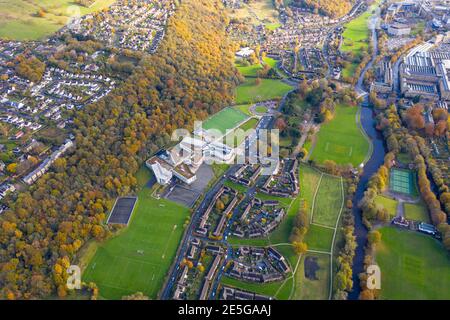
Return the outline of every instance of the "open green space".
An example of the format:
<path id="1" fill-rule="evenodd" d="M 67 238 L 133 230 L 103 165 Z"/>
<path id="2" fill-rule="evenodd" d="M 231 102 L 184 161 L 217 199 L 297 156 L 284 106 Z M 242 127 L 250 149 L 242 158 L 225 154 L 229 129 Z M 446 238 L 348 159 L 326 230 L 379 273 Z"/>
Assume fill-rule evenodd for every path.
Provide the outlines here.
<path id="1" fill-rule="evenodd" d="M 78 5 L 71 0 L 5 0 L 0 2 L 0 38 L 15 40 L 36 40 L 50 35 L 64 26 L 68 21 L 70 17 L 76 14 L 83 15 L 97 11 L 107 7 L 116 1 L 114 0 L 98 0 L 88 7 Z M 43 16 L 39 17 L 37 13 L 42 10 Z"/>
<path id="2" fill-rule="evenodd" d="M 378 230 L 382 233 L 382 242 L 376 246 L 376 261 L 381 270 L 381 298 L 391 300 L 402 299 L 400 300 L 417 299 L 433 300 L 436 299 L 450 299 L 450 256 L 441 243 L 429 236 L 420 233 L 398 229 L 393 227 L 384 227 Z"/>
<path id="3" fill-rule="evenodd" d="M 308 253 L 302 256 L 300 264 L 294 277 L 295 281 L 295 287 L 293 295 L 290 299 L 297 300 L 327 300 L 329 297 L 330 271 L 330 257 L 326 254 Z M 305 259 L 313 257 L 317 259 L 316 262 L 319 269 L 315 271 L 315 278 L 305 276 Z"/>
<path id="4" fill-rule="evenodd" d="M 311 216 L 311 212 L 315 193 L 321 177 L 321 173 L 311 167 L 304 164 L 300 164 L 300 180 L 299 178 L 300 186 L 300 190 L 302 198 L 306 201 L 310 218 Z"/>
<path id="5" fill-rule="evenodd" d="M 242 60 L 237 60 L 235 63 L 236 67 L 241 74 L 245 77 L 256 77 L 258 72 L 258 71 L 263 69 L 263 66 L 260 64 L 249 65 L 245 65 Z"/>
<path id="6" fill-rule="evenodd" d="M 366 12 L 355 19 L 352 20 L 344 26 L 345 29 L 343 33 L 343 42 L 341 48 L 341 52 L 352 52 L 356 56 L 360 57 L 368 49 L 370 40 L 369 20 L 373 14 L 373 12 L 377 7 L 380 0 L 377 0 Z M 357 67 L 357 64 L 352 63 L 343 69 L 343 77 L 352 77 Z"/>
<path id="7" fill-rule="evenodd" d="M 378 195 L 375 199 L 375 204 L 381 206 L 386 209 L 391 217 L 395 217 L 397 213 L 397 209 L 398 203 L 397 201 L 388 197 L 380 195 Z"/>
<path id="8" fill-rule="evenodd" d="M 268 108 L 264 106 L 257 106 L 255 109 L 256 112 L 259 113 L 266 113 L 268 112 Z"/>
<path id="9" fill-rule="evenodd" d="M 218 130 L 225 134 L 227 130 L 232 129 L 242 122 L 248 118 L 248 116 L 239 110 L 234 108 L 230 107 L 223 109 L 212 116 L 203 122 L 203 129 L 208 130 L 213 129 Z"/>
<path id="10" fill-rule="evenodd" d="M 308 244 L 308 249 L 322 251 L 329 252 L 331 251 L 334 231 L 335 230 L 321 226 L 311 224 L 305 238 L 305 242 Z"/>
<path id="11" fill-rule="evenodd" d="M 237 87 L 236 92 L 236 104 L 241 104 L 252 103 L 269 100 L 278 99 L 282 98 L 286 94 L 293 88 L 280 80 L 268 79 L 259 79 L 260 83 L 257 85 L 257 78 L 247 78 L 244 83 Z"/>
<path id="12" fill-rule="evenodd" d="M 419 221 L 427 223 L 430 223 L 430 217 L 427 209 L 423 203 L 413 204 L 409 203 L 405 203 L 404 206 L 405 218 L 409 220 Z"/>
<path id="13" fill-rule="evenodd" d="M 336 227 L 336 221 L 338 218 L 344 201 L 343 196 L 341 179 L 324 174 L 321 181 L 314 203 L 313 222 L 318 224 L 323 225 L 330 227 Z"/>
<path id="14" fill-rule="evenodd" d="M 256 128 L 259 121 L 257 118 L 251 118 L 245 122 L 239 126 L 239 127 L 232 131 L 224 138 L 227 145 L 234 148 L 240 145 L 244 142 L 245 138 L 249 136 L 252 132 L 254 130 L 250 130 Z"/>
<path id="15" fill-rule="evenodd" d="M 364 160 L 369 151 L 369 143 L 357 125 L 356 116 L 359 108 L 342 105 L 336 106 L 335 118 L 328 123 L 322 125 L 317 135 L 317 142 L 315 146 L 310 159 L 322 163 L 326 160 L 332 160 L 339 164 L 351 164 L 355 167 L 359 166 Z"/>
<path id="16" fill-rule="evenodd" d="M 253 292 L 260 294 L 269 296 L 274 297 L 279 300 L 288 300 L 292 285 L 292 280 L 282 281 L 269 283 L 265 284 L 249 282 L 242 281 L 232 278 L 225 276 L 223 276 L 221 280 L 221 284 Z M 282 289 L 286 286 L 285 290 Z"/>
<path id="17" fill-rule="evenodd" d="M 250 110 L 251 104 L 242 104 L 244 105 L 239 105 L 232 107 L 235 109 L 241 112 L 250 117 L 251 116 L 253 116 L 253 114 Z"/>
<path id="18" fill-rule="evenodd" d="M 158 292 L 161 288 L 167 273 L 173 260 L 184 230 L 183 225 L 189 214 L 188 209 L 172 202 L 165 200 L 156 200 L 151 195 L 151 189 L 144 187 L 151 175 L 146 168 L 142 168 L 137 176 L 142 190 L 138 194 L 138 201 L 129 226 L 123 230 L 119 234 L 99 245 L 96 252 L 83 273 L 83 281 L 94 282 L 98 285 L 101 297 L 108 299 L 119 299 L 123 296 L 138 292 L 142 292 L 152 298 L 156 298 Z"/>
<path id="19" fill-rule="evenodd" d="M 281 24 L 279 23 L 268 23 L 270 24 L 265 24 L 265 28 L 268 30 L 272 31 L 277 29 L 281 27 Z"/>

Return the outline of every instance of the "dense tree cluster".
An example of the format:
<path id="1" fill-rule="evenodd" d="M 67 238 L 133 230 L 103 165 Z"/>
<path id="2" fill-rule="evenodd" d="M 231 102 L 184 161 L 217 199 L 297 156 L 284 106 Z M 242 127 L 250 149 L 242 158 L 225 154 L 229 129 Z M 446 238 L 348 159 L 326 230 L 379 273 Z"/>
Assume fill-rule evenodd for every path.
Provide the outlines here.
<path id="1" fill-rule="evenodd" d="M 352 199 L 353 199 L 358 181 L 359 177 L 352 177 L 347 179 L 346 205 L 342 217 L 342 224 L 341 228 L 343 233 L 343 239 L 337 244 L 339 251 L 336 261 L 337 270 L 334 282 L 334 286 L 335 290 L 333 298 L 339 300 L 346 300 L 348 293 L 353 288 L 353 281 L 352 279 L 353 273 L 352 269 L 355 252 L 357 245 L 354 233 L 354 219 L 352 211 L 353 205 Z"/>
<path id="2" fill-rule="evenodd" d="M 308 206 L 306 201 L 302 201 L 298 212 L 295 217 L 293 227 L 291 231 L 291 234 L 289 239 L 293 246 L 294 250 L 297 254 L 302 254 L 307 252 L 307 246 L 303 239 L 308 231 L 309 225 L 308 210 Z"/>
<path id="3" fill-rule="evenodd" d="M 348 13 L 351 9 L 353 5 L 354 1 L 352 0 L 294 0 L 293 3 L 294 5 L 311 9 L 316 13 L 329 16 L 334 18 L 343 16 Z"/>
<path id="4" fill-rule="evenodd" d="M 45 71 L 46 66 L 45 63 L 40 60 L 34 56 L 27 57 L 23 54 L 19 54 L 14 61 L 15 65 L 15 70 L 19 76 L 29 80 L 36 83 L 40 81 Z"/>
<path id="5" fill-rule="evenodd" d="M 144 57 L 135 71 L 124 84 L 103 99 L 76 114 L 74 120 L 77 149 L 57 164 L 29 190 L 20 194 L 8 203 L 11 209 L 0 217 L 0 298 L 23 299 L 47 296 L 56 292 L 63 297 L 66 293 L 65 284 L 67 277 L 66 269 L 73 262 L 80 247 L 91 238 L 102 240 L 111 233 L 103 224 L 107 210 L 111 207 L 114 196 L 131 193 L 136 185 L 135 173 L 145 157 L 170 141 L 170 134 L 174 128 L 191 127 L 194 120 L 203 119 L 209 114 L 218 110 L 233 100 L 233 90 L 238 77 L 233 65 L 233 52 L 225 31 L 226 22 L 221 10 L 222 2 L 217 0 L 185 0 L 179 7 L 176 13 L 169 21 L 167 34 L 156 54 Z"/>

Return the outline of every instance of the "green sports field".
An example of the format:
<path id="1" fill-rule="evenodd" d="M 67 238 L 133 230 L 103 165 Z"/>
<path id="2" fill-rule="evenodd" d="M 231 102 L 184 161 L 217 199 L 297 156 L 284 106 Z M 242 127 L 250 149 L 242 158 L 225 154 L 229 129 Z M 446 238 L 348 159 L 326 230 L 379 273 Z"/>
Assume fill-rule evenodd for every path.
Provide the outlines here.
<path id="1" fill-rule="evenodd" d="M 98 0 L 89 7 L 80 6 L 69 0 L 5 0 L 0 2 L 0 38 L 4 38 L 14 40 L 36 40 L 50 35 L 58 30 L 66 24 L 70 16 L 77 12 L 83 15 L 103 9 L 115 2 L 115 0 Z M 44 17 L 38 17 L 36 14 L 41 8 L 46 12 Z"/>
<path id="2" fill-rule="evenodd" d="M 203 122 L 203 128 L 206 130 L 215 129 L 220 131 L 225 134 L 227 130 L 232 129 L 245 120 L 248 119 L 248 115 L 245 114 L 238 109 L 233 108 L 229 107 L 224 109 L 213 115 L 210 118 Z"/>
<path id="3" fill-rule="evenodd" d="M 369 151 L 369 143 L 358 127 L 356 121 L 356 117 L 358 110 L 356 107 L 351 107 L 340 105 L 336 107 L 336 113 L 335 118 L 328 123 L 322 125 L 317 135 L 317 142 L 314 148 L 310 159 L 322 163 L 326 160 L 332 160 L 339 164 L 351 164 L 355 167 L 359 166 L 365 159 Z"/>
<path id="4" fill-rule="evenodd" d="M 251 118 L 242 124 L 235 130 L 229 133 L 225 138 L 225 143 L 229 146 L 234 148 L 240 145 L 245 139 L 250 134 L 256 131 L 250 130 L 256 128 L 259 121 L 257 118 Z M 245 133 L 241 134 L 237 131 L 237 130 L 241 130 Z"/>
<path id="5" fill-rule="evenodd" d="M 398 299 L 423 299 L 427 300 L 440 299 L 450 299 L 450 257 L 448 253 L 438 241 L 426 235 L 414 232 L 401 230 L 393 227 L 384 227 L 379 230 L 382 234 L 382 242 L 377 246 L 376 253 L 376 261 L 381 270 L 381 298 L 393 300 Z"/>
<path id="6" fill-rule="evenodd" d="M 257 102 L 264 101 L 281 98 L 292 89 L 292 87 L 279 80 L 269 79 L 260 79 L 261 83 L 257 86 L 255 78 L 247 78 L 244 83 L 237 87 L 236 92 L 236 104 L 240 104 L 253 103 Z"/>
<path id="7" fill-rule="evenodd" d="M 313 218 L 312 221 L 318 224 L 334 228 L 336 224 L 336 220 L 338 217 L 342 207 L 344 199 L 343 198 L 343 191 L 341 182 L 341 178 L 332 177 L 328 175 L 323 175 L 316 197 L 314 204 Z"/>
<path id="8" fill-rule="evenodd" d="M 324 227 L 313 224 L 311 224 L 305 238 L 305 241 L 308 245 L 308 249 L 317 250 L 327 252 L 331 251 L 334 230 L 329 228 Z"/>
<path id="9" fill-rule="evenodd" d="M 129 226 L 113 238 L 99 245 L 98 249 L 83 273 L 83 281 L 89 282 L 93 281 L 98 285 L 101 297 L 108 299 L 119 299 L 123 296 L 131 294 L 139 291 L 152 298 L 156 298 L 158 292 L 162 286 L 166 275 L 173 260 L 183 232 L 183 225 L 189 214 L 188 209 L 166 200 L 156 200 L 150 196 L 150 189 L 144 187 L 138 194 L 139 199 Z M 139 172 L 141 185 L 145 185 L 142 181 L 148 181 L 149 175 L 148 170 L 144 168 Z"/>

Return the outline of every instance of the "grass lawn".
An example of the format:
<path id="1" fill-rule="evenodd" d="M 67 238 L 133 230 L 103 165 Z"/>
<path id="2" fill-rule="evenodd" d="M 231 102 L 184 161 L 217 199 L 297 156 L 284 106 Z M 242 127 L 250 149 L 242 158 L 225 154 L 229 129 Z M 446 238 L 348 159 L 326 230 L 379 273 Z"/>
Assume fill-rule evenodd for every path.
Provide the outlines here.
<path id="1" fill-rule="evenodd" d="M 331 227 L 335 227 L 337 219 L 341 209 L 343 201 L 344 201 L 342 191 L 341 179 L 333 177 L 327 175 L 323 175 L 316 197 L 315 202 L 313 216 L 313 222 L 319 224 Z"/>
<path id="2" fill-rule="evenodd" d="M 378 195 L 375 199 L 375 204 L 379 205 L 385 208 L 388 212 L 391 217 L 395 217 L 397 213 L 397 207 L 398 203 L 396 200 L 380 195 Z"/>
<path id="3" fill-rule="evenodd" d="M 144 187 L 138 194 L 138 202 L 129 226 L 114 237 L 99 245 L 97 250 L 83 274 L 83 281 L 96 283 L 100 290 L 100 296 L 107 299 L 119 299 L 123 296 L 140 291 L 152 298 L 156 298 L 158 292 L 162 286 L 166 275 L 174 258 L 178 246 L 184 230 L 183 225 L 189 214 L 188 209 L 172 202 L 165 200 L 156 200 L 150 196 L 151 190 Z M 151 175 L 146 168 L 142 168 L 139 173 L 140 184 L 142 187 Z"/>
<path id="4" fill-rule="evenodd" d="M 58 30 L 66 24 L 70 16 L 78 10 L 81 15 L 83 15 L 97 11 L 107 7 L 116 1 L 114 0 L 98 0 L 90 7 L 79 6 L 71 0 L 61 0 L 57 1 L 53 0 L 5 0 L 0 3 L 0 38 L 5 38 L 13 40 L 36 40 L 50 35 Z M 44 17 L 38 17 L 36 13 L 43 8 L 46 12 Z"/>
<path id="5" fill-rule="evenodd" d="M 280 300 L 285 300 L 289 299 L 290 290 L 292 285 L 292 281 L 282 281 L 270 283 L 265 284 L 241 281 L 236 279 L 225 276 L 221 277 L 221 284 L 230 286 L 253 292 L 264 295 L 270 296 Z"/>
<path id="6" fill-rule="evenodd" d="M 252 112 L 250 110 L 251 104 L 242 104 L 244 105 L 239 105 L 232 107 L 235 109 L 241 112 L 250 117 L 253 116 Z"/>
<path id="7" fill-rule="evenodd" d="M 332 229 L 312 224 L 311 224 L 305 238 L 305 242 L 308 244 L 308 249 L 329 252 L 331 251 L 334 230 Z"/>
<path id="8" fill-rule="evenodd" d="M 280 98 L 281 98 L 293 88 L 279 80 L 269 79 L 261 79 L 261 83 L 258 85 L 256 85 L 256 78 L 248 78 L 243 84 L 237 87 L 236 94 L 236 103 L 241 104 L 252 103 Z"/>
<path id="9" fill-rule="evenodd" d="M 320 130 L 317 134 L 317 142 L 310 159 L 323 164 L 324 160 L 332 160 L 339 164 L 351 164 L 355 167 L 359 166 L 364 160 L 369 150 L 369 143 L 358 127 L 356 121 L 357 108 L 340 105 L 336 108 L 335 118 L 328 123 L 322 125 Z"/>
<path id="10" fill-rule="evenodd" d="M 426 235 L 390 227 L 384 227 L 379 230 L 382 234 L 382 242 L 377 246 L 376 253 L 376 260 L 381 270 L 381 298 L 390 300 L 403 299 L 450 299 L 450 257 L 448 253 L 438 241 Z"/>
<path id="11" fill-rule="evenodd" d="M 321 173 L 308 166 L 304 164 L 300 164 L 300 190 L 302 198 L 306 200 L 309 211 L 309 215 L 311 215 L 311 209 L 313 204 L 314 196 L 317 186 L 320 180 Z"/>
<path id="12" fill-rule="evenodd" d="M 236 66 L 236 67 L 239 71 L 244 77 L 256 77 L 258 71 L 263 69 L 263 67 L 261 64 L 257 64 L 248 66 L 243 65 L 242 63 L 243 62 L 238 60 L 235 62 Z"/>
<path id="13" fill-rule="evenodd" d="M 343 43 L 341 49 L 342 52 L 352 52 L 356 56 L 361 56 L 362 52 L 367 50 L 369 45 L 370 31 L 368 26 L 369 20 L 377 6 L 379 1 L 375 1 L 377 2 L 374 4 L 363 14 L 345 25 L 345 29 L 343 33 Z M 357 67 L 353 62 L 343 69 L 343 77 L 352 77 Z"/>
<path id="14" fill-rule="evenodd" d="M 312 253 L 308 253 L 302 257 L 302 258 L 296 273 L 295 276 L 295 288 L 293 296 L 291 298 L 294 300 L 327 300 L 329 296 L 330 270 L 330 259 L 329 255 Z M 310 279 L 305 276 L 305 266 L 304 262 L 307 257 L 313 257 L 317 258 L 317 262 L 319 269 L 315 272 L 316 279 Z"/>
<path id="15" fill-rule="evenodd" d="M 430 217 L 427 209 L 423 203 L 418 204 L 414 204 L 406 203 L 404 205 L 406 219 L 411 220 L 420 221 L 428 223 L 430 223 Z"/>
<path id="16" fill-rule="evenodd" d="M 268 23 L 270 24 L 265 24 L 265 28 L 268 30 L 272 31 L 277 29 L 281 27 L 281 24 L 279 23 Z"/>
<path id="17" fill-rule="evenodd" d="M 257 106 L 255 109 L 256 112 L 259 113 L 267 113 L 268 109 L 267 107 L 263 106 Z"/>
<path id="18" fill-rule="evenodd" d="M 203 123 L 203 129 L 207 130 L 214 129 L 219 130 L 223 133 L 226 133 L 226 130 L 234 128 L 237 125 L 248 118 L 248 116 L 237 109 L 231 108 L 226 108 L 213 115 L 205 121 Z"/>

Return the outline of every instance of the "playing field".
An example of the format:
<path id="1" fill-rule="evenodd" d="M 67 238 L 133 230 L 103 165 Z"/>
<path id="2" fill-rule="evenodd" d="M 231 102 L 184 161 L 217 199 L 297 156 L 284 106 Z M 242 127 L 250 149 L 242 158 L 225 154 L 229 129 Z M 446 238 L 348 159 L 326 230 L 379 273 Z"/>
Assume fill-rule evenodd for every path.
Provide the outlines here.
<path id="1" fill-rule="evenodd" d="M 229 146 L 234 148 L 240 145 L 245 139 L 247 137 L 253 132 L 255 132 L 254 130 L 250 130 L 256 128 L 259 121 L 259 120 L 255 118 L 251 118 L 245 122 L 241 125 L 235 130 L 229 133 L 225 138 L 225 143 Z M 239 131 L 242 130 L 243 132 Z"/>
<path id="2" fill-rule="evenodd" d="M 408 170 L 405 170 L 394 168 L 390 170 L 390 189 L 391 191 L 405 194 L 410 195 L 414 195 L 414 176 L 412 172 Z"/>
<path id="3" fill-rule="evenodd" d="M 384 299 L 423 299 L 427 300 L 440 299 L 450 299 L 450 256 L 440 243 L 436 240 L 426 235 L 418 233 L 402 230 L 392 227 L 385 227 L 380 229 L 382 236 L 382 242 L 377 246 L 376 253 L 376 261 L 381 270 L 381 297 Z"/>
<path id="4" fill-rule="evenodd" d="M 343 196 L 343 191 L 341 182 L 341 178 L 332 177 L 328 175 L 323 175 L 316 197 L 314 204 L 313 218 L 313 222 L 318 224 L 323 225 L 330 227 L 335 227 L 337 219 L 341 210 L 344 201 Z"/>
<path id="5" fill-rule="evenodd" d="M 138 200 L 135 211 L 128 227 L 118 235 L 100 245 L 92 259 L 83 273 L 83 281 L 94 281 L 100 289 L 100 296 L 107 299 L 119 299 L 123 296 L 135 293 L 139 291 L 152 298 L 156 298 L 158 292 L 161 288 L 174 257 L 183 232 L 183 225 L 189 213 L 188 209 L 166 200 L 156 200 L 150 196 L 150 189 L 144 188 L 138 193 Z M 141 174 L 149 177 L 148 172 Z"/>
<path id="6" fill-rule="evenodd" d="M 58 30 L 68 22 L 69 17 L 78 14 L 83 15 L 100 10 L 107 7 L 116 1 L 114 0 L 98 0 L 89 7 L 79 6 L 70 0 L 4 0 L 0 2 L 0 38 L 5 38 L 15 40 L 35 40 L 50 35 Z M 42 9 L 45 11 L 44 16 L 38 18 L 37 13 Z"/>
<path id="7" fill-rule="evenodd" d="M 305 241 L 308 245 L 308 249 L 317 250 L 327 252 L 331 252 L 332 243 L 333 239 L 334 229 L 324 227 L 313 224 L 311 224 L 305 238 Z"/>
<path id="8" fill-rule="evenodd" d="M 214 129 L 222 131 L 220 132 L 226 133 L 226 130 L 232 129 L 242 122 L 248 118 L 248 116 L 239 110 L 234 108 L 226 108 L 213 115 L 203 123 L 203 129 L 207 130 Z"/>
<path id="9" fill-rule="evenodd" d="M 322 125 L 317 135 L 317 142 L 314 148 L 310 159 L 322 163 L 326 160 L 332 160 L 339 164 L 351 164 L 355 167 L 359 166 L 365 159 L 369 151 L 369 143 L 358 127 L 356 121 L 356 117 L 358 110 L 356 107 L 351 107 L 340 105 L 336 107 L 336 113 L 335 118 L 328 123 Z"/>
<path id="10" fill-rule="evenodd" d="M 236 104 L 240 104 L 253 103 L 281 98 L 292 89 L 292 87 L 279 80 L 269 79 L 260 79 L 261 83 L 257 86 L 255 78 L 247 78 L 245 82 L 241 85 L 237 87 L 236 92 Z"/>

